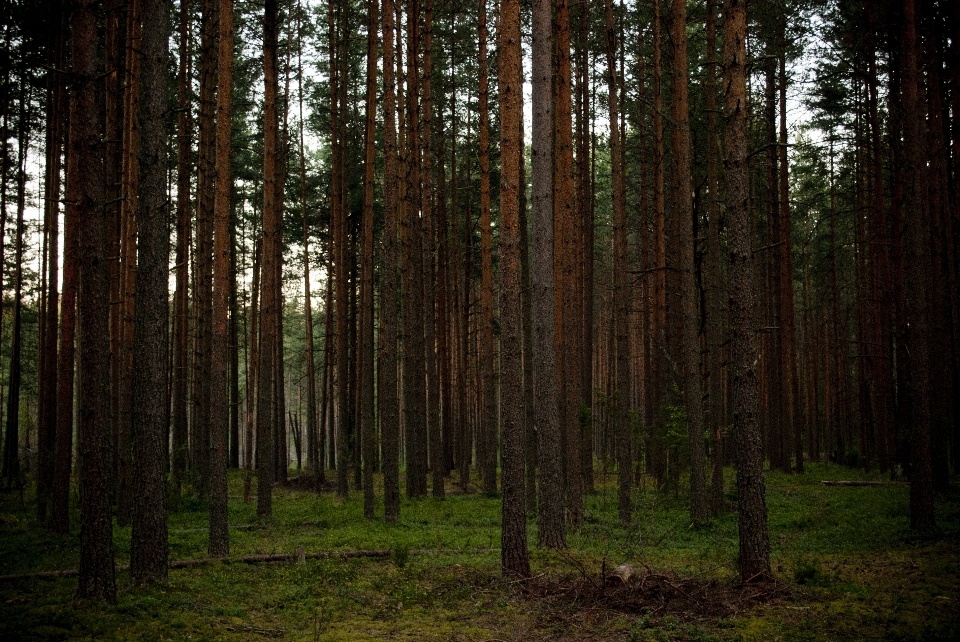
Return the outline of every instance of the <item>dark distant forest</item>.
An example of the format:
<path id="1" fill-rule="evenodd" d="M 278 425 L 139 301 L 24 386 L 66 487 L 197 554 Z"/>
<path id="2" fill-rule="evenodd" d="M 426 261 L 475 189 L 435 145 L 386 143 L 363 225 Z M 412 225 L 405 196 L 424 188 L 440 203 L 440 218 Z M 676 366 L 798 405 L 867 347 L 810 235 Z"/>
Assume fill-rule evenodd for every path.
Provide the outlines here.
<path id="1" fill-rule="evenodd" d="M 960 502 L 960 4 L 938 0 L 650 0 L 478 0 L 2 0 L 0 7 L 0 451 L 1 638 L 84 638 L 363 639 L 419 630 L 425 639 L 496 639 L 505 635 L 558 639 L 772 639 L 778 621 L 789 639 L 949 639 L 958 633 Z M 178 591 L 225 605 L 214 613 L 169 602 Z M 908 599 L 885 581 L 922 567 Z M 309 571 L 331 578 L 331 594 L 301 588 Z M 267 605 L 230 592 L 261 581 Z M 846 624 L 823 628 L 819 606 L 826 602 Z M 123 613 L 154 628 L 124 629 Z M 392 625 L 359 634 L 358 621 Z M 100 618 L 83 605 L 111 604 Z M 303 612 L 278 614 L 291 601 Z"/>

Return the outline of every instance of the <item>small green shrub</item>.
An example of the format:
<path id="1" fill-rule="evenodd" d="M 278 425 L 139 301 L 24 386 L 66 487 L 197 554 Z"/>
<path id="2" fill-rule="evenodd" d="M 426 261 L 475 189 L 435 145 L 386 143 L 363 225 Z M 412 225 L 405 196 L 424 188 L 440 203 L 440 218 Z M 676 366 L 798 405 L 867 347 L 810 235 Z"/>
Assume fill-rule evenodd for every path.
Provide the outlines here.
<path id="1" fill-rule="evenodd" d="M 838 579 L 836 574 L 824 571 L 821 566 L 820 561 L 816 558 L 802 558 L 795 565 L 793 574 L 794 580 L 797 584 L 807 586 L 825 587 L 833 585 Z"/>

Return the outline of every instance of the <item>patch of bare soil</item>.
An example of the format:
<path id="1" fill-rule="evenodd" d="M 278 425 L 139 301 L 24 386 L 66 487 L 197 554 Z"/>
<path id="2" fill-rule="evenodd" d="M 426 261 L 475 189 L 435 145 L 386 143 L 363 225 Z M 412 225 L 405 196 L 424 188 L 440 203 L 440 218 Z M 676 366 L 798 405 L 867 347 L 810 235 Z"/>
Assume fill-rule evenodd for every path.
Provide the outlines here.
<path id="1" fill-rule="evenodd" d="M 617 616 L 644 616 L 653 622 L 666 616 L 685 623 L 707 624 L 725 618 L 735 617 L 762 604 L 769 605 L 794 600 L 790 587 L 774 580 L 735 584 L 695 577 L 683 577 L 671 572 L 648 569 L 638 570 L 629 565 L 623 565 L 611 571 L 602 571 L 599 577 L 592 577 L 585 573 L 555 577 L 545 575 L 536 577 L 522 584 L 527 600 L 534 600 L 541 625 L 580 628 L 584 625 L 601 624 Z"/>

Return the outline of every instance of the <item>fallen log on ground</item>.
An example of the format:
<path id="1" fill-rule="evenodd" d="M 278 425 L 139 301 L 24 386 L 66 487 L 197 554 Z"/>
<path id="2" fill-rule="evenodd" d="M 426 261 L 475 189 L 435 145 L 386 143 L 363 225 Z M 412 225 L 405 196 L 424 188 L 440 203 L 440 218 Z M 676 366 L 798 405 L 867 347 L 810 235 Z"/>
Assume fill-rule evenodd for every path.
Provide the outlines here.
<path id="1" fill-rule="evenodd" d="M 844 481 L 824 480 L 821 484 L 828 486 L 852 487 L 875 486 L 909 486 L 909 482 L 885 481 L 874 481 L 854 480 Z"/>
<path id="2" fill-rule="evenodd" d="M 171 569 L 176 569 L 220 563 L 246 563 L 251 564 L 290 561 L 302 562 L 308 559 L 388 558 L 395 553 L 392 549 L 357 550 L 304 552 L 299 546 L 297 552 L 286 554 L 258 554 L 236 557 L 191 559 L 171 561 L 167 566 Z M 59 570 L 0 575 L 0 581 L 14 581 L 30 579 L 55 579 L 78 576 L 79 572 L 76 568 L 66 570 Z M 475 549 L 411 549 L 408 554 L 484 552 L 500 549 L 486 548 Z M 116 571 L 129 571 L 129 565 L 118 565 Z"/>

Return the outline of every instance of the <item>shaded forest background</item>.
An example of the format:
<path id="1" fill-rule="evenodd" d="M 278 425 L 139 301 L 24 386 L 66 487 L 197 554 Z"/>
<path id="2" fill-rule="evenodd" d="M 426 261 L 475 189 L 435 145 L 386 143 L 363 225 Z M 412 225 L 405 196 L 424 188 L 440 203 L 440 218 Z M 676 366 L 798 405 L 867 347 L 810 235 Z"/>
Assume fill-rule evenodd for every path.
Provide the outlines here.
<path id="1" fill-rule="evenodd" d="M 933 528 L 933 494 L 946 490 L 960 454 L 960 318 L 957 261 L 960 130 L 960 9 L 948 2 L 757 1 L 750 5 L 745 59 L 731 60 L 730 17 L 745 8 L 737 2 L 551 3 L 350 2 L 121 1 L 36 4 L 9 0 L 2 5 L 1 178 L 3 486 L 36 485 L 38 521 L 69 533 L 67 503 L 85 497 L 80 528 L 96 534 L 81 564 L 81 593 L 109 595 L 110 519 L 144 534 L 130 573 L 146 582 L 166 573 L 164 511 L 190 495 L 210 502 L 210 555 L 228 554 L 226 467 L 247 469 L 245 496 L 269 517 L 272 485 L 303 469 L 317 490 L 364 491 L 366 515 L 399 520 L 401 479 L 407 496 L 503 492 L 505 552 L 508 505 L 538 517 L 538 544 L 562 549 L 566 529 L 582 523 L 595 468 L 618 470 L 621 522 L 631 520 L 631 492 L 650 480 L 671 493 L 689 493 L 692 523 L 724 509 L 723 466 L 796 470 L 825 459 L 910 480 L 912 525 Z M 735 272 L 746 261 L 754 273 L 747 307 L 737 298 Z M 728 101 L 738 67 L 745 75 L 741 122 Z M 518 104 L 520 56 L 534 108 L 525 120 Z M 734 159 L 746 160 L 742 203 L 731 201 Z M 741 438 L 744 407 L 757 429 L 749 462 Z M 762 481 L 755 510 L 755 537 L 767 538 Z M 750 388 L 756 405 L 739 405 L 738 391 Z M 770 571 L 768 558 L 743 579 Z M 522 571 L 504 552 L 504 568 Z"/>

